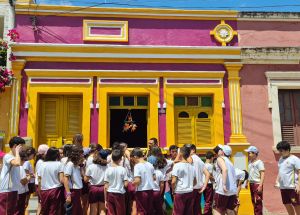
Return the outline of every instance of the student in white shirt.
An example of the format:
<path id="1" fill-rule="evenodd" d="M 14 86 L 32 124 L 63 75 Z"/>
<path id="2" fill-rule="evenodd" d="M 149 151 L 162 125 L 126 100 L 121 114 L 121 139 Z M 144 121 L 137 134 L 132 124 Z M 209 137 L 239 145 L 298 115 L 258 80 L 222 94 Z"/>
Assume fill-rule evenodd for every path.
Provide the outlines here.
<path id="1" fill-rule="evenodd" d="M 10 152 L 5 155 L 3 159 L 3 166 L 1 171 L 0 180 L 0 214 L 12 214 L 16 211 L 18 194 L 17 189 L 18 185 L 20 182 L 20 171 L 21 159 L 19 153 L 25 143 L 24 139 L 20 137 L 12 137 L 9 142 Z"/>
<path id="2" fill-rule="evenodd" d="M 102 213 L 106 214 L 105 213 L 105 209 L 104 190 L 104 180 L 105 172 L 107 168 L 107 160 L 106 160 L 108 155 L 107 151 L 102 149 L 97 153 L 94 157 L 93 163 L 88 166 L 87 166 L 84 179 L 85 179 L 85 182 L 89 182 L 89 194 L 90 214 L 92 215 L 96 215 Z"/>
<path id="3" fill-rule="evenodd" d="M 90 152 L 88 157 L 86 161 L 86 167 L 87 167 L 92 164 L 93 164 L 94 158 L 96 156 L 98 156 L 99 152 L 103 149 L 101 145 L 99 144 L 90 144 Z"/>
<path id="4" fill-rule="evenodd" d="M 125 166 L 126 172 L 127 172 L 128 184 L 126 190 L 126 208 L 127 214 L 137 214 L 136 202 L 135 197 L 136 188 L 133 183 L 134 179 L 134 165 L 135 167 L 134 157 L 131 151 L 130 155 L 129 164 L 129 168 Z M 120 164 L 122 162 L 121 160 Z"/>
<path id="5" fill-rule="evenodd" d="M 174 202 L 173 215 L 178 215 L 193 214 L 193 206 L 194 202 L 193 195 L 193 186 L 197 184 L 195 168 L 188 162 L 188 158 L 190 157 L 191 149 L 185 145 L 181 148 L 178 156 L 181 161 L 175 164 L 172 171 L 172 187 L 174 198 Z"/>
<path id="6" fill-rule="evenodd" d="M 248 172 L 245 170 L 241 170 L 237 168 L 235 168 L 236 179 L 237 187 L 236 201 L 235 204 L 236 206 L 234 210 L 237 215 L 238 213 L 239 207 L 240 205 L 239 194 L 241 190 L 242 186 L 244 183 L 244 182 L 248 180 Z"/>
<path id="7" fill-rule="evenodd" d="M 71 154 L 72 144 L 65 144 L 63 147 L 63 158 L 60 159 L 61 163 L 63 163 L 64 167 L 66 163 L 67 163 L 70 152 Z"/>
<path id="8" fill-rule="evenodd" d="M 84 158 L 83 157 L 83 152 L 80 146 L 73 145 L 71 151 L 69 155 L 68 161 L 64 168 L 64 185 L 66 192 L 66 203 L 68 204 L 72 204 L 72 214 L 75 215 L 82 215 L 83 211 L 81 203 L 81 190 L 83 186 L 81 173 L 80 166 L 83 162 Z"/>
<path id="9" fill-rule="evenodd" d="M 257 215 L 262 215 L 263 213 L 263 186 L 265 174 L 265 169 L 263 161 L 261 161 L 258 157 L 259 152 L 257 148 L 254 146 L 250 146 L 249 148 L 245 150 L 248 154 L 248 158 L 249 162 L 248 166 L 249 174 L 250 189 L 252 202 L 254 209 L 254 214 Z"/>
<path id="10" fill-rule="evenodd" d="M 201 215 L 202 213 L 201 205 L 199 203 L 201 199 L 201 195 L 206 188 L 207 186 L 210 175 L 206 168 L 204 163 L 199 157 L 196 153 L 196 146 L 193 144 L 187 144 L 186 146 L 190 148 L 191 150 L 191 154 L 190 154 L 192 165 L 195 169 L 196 174 L 196 178 L 197 182 L 193 189 L 193 198 L 194 202 L 193 207 L 193 214 L 196 215 Z"/>
<path id="11" fill-rule="evenodd" d="M 283 203 L 289 215 L 300 214 L 300 189 L 299 185 L 300 171 L 300 159 L 295 156 L 290 154 L 290 148 L 291 150 L 290 144 L 286 141 L 282 141 L 277 144 L 276 148 L 280 152 L 281 157 L 278 163 L 279 171 L 276 184 L 278 184 L 280 189 Z"/>
<path id="12" fill-rule="evenodd" d="M 144 155 L 141 149 L 139 148 L 135 148 L 132 153 L 133 153 L 134 158 L 136 165 L 135 163 L 134 170 L 134 182 L 133 182 L 136 187 L 136 191 L 135 196 L 137 207 L 137 212 L 145 215 L 152 214 L 153 204 L 153 197 L 154 179 L 155 175 L 154 172 L 154 168 L 150 163 L 145 161 L 144 159 Z"/>
<path id="13" fill-rule="evenodd" d="M 210 175 L 210 180 L 209 180 L 206 188 L 203 193 L 204 193 L 205 206 L 204 207 L 204 215 L 211 215 L 212 213 L 213 195 L 214 195 L 213 184 L 213 162 L 214 156 L 213 152 L 209 151 L 206 154 L 206 159 L 205 166 Z"/>
<path id="14" fill-rule="evenodd" d="M 26 150 L 21 150 L 19 154 L 20 154 L 21 161 L 20 172 L 20 182 L 18 185 L 18 195 L 17 210 L 14 215 L 24 215 L 25 213 L 26 208 L 28 204 L 28 198 L 27 200 L 29 190 L 28 187 L 28 183 L 31 177 L 29 176 L 31 175 L 26 175 L 25 169 L 24 169 L 23 165 L 27 158 Z"/>
<path id="15" fill-rule="evenodd" d="M 153 214 L 158 215 L 164 215 L 163 208 L 163 199 L 160 197 L 163 195 L 164 191 L 164 176 L 160 170 L 158 168 L 158 158 L 152 155 L 148 157 L 148 162 L 152 164 L 153 165 L 155 170 L 154 171 L 155 177 L 153 193 Z"/>
<path id="16" fill-rule="evenodd" d="M 33 160 L 36 154 L 36 152 L 34 148 L 32 147 L 28 147 L 26 150 L 27 157 L 27 161 L 24 162 L 23 166 L 27 175 L 30 175 L 31 178 L 28 184 L 28 190 L 29 188 L 28 197 L 29 198 L 31 194 L 35 192 L 36 188 L 35 185 L 35 176 L 33 168 L 31 163 L 30 160 Z"/>
<path id="17" fill-rule="evenodd" d="M 59 151 L 56 147 L 52 147 L 47 150 L 44 161 L 41 165 L 38 171 L 37 175 L 39 183 L 39 188 L 41 199 L 41 214 L 45 214 L 54 215 L 63 213 L 64 194 L 63 183 L 63 164 L 58 160 L 60 159 L 59 155 Z"/>
<path id="18" fill-rule="evenodd" d="M 214 196 L 214 200 L 213 215 L 220 215 L 225 213 L 229 214 L 235 214 L 234 210 L 235 208 L 237 189 L 235 170 L 232 163 L 229 158 L 230 158 L 232 151 L 231 147 L 227 145 L 218 145 L 219 148 L 217 161 L 215 165 L 216 172 L 214 177 L 216 182 L 216 187 Z"/>
<path id="19" fill-rule="evenodd" d="M 122 159 L 123 154 L 122 150 L 118 149 L 114 149 L 112 152 L 111 156 L 112 160 L 112 165 L 106 170 L 104 179 L 105 183 L 105 203 L 106 207 L 108 210 L 108 215 L 125 215 L 126 213 L 125 200 L 125 187 L 127 187 L 128 181 L 127 177 L 127 173 L 124 167 L 120 166 L 120 163 Z"/>

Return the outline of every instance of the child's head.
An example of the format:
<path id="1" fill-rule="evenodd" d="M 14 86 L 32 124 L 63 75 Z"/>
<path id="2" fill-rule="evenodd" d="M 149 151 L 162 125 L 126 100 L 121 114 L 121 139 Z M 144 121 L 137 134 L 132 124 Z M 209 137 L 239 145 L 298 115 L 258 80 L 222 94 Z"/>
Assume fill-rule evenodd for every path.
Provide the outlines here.
<path id="1" fill-rule="evenodd" d="M 193 144 L 186 144 L 186 147 L 190 148 L 191 152 L 191 154 L 197 153 L 196 152 L 196 146 Z"/>
<path id="2" fill-rule="evenodd" d="M 230 157 L 232 153 L 232 151 L 231 147 L 227 145 L 222 145 L 220 144 L 218 145 L 220 149 L 218 152 L 218 155 L 221 156 L 223 156 Z"/>
<path id="3" fill-rule="evenodd" d="M 142 150 L 138 147 L 135 148 L 131 151 L 133 152 L 131 152 L 134 159 L 134 162 L 137 163 L 138 162 L 140 158 L 144 158 L 144 155 Z"/>
<path id="4" fill-rule="evenodd" d="M 9 146 L 11 150 L 13 153 L 14 155 L 15 153 L 15 148 L 19 145 L 25 145 L 25 140 L 22 138 L 18 136 L 14 136 L 16 137 L 12 137 L 9 142 Z"/>
<path id="5" fill-rule="evenodd" d="M 22 164 L 23 163 L 28 160 L 27 153 L 26 154 L 26 149 L 22 149 L 19 153 Z"/>
<path id="6" fill-rule="evenodd" d="M 122 141 L 119 145 L 121 150 L 124 152 L 126 151 L 128 146 L 127 143 L 123 142 Z"/>
<path id="7" fill-rule="evenodd" d="M 169 148 L 170 157 L 173 161 L 177 156 L 178 152 L 178 147 L 175 145 L 171 145 Z"/>
<path id="8" fill-rule="evenodd" d="M 28 147 L 26 150 L 27 155 L 28 159 L 28 160 L 32 160 L 35 156 L 36 154 L 36 150 L 32 147 Z"/>
<path id="9" fill-rule="evenodd" d="M 103 166 L 106 166 L 107 164 L 107 158 L 109 154 L 110 153 L 106 150 L 102 149 L 96 154 L 95 155 L 93 161 L 93 163 Z"/>
<path id="10" fill-rule="evenodd" d="M 47 151 L 47 152 L 45 156 L 45 161 L 55 161 L 59 160 L 60 155 L 59 154 L 59 149 L 58 149 L 55 147 L 50 147 Z"/>
<path id="11" fill-rule="evenodd" d="M 65 144 L 63 147 L 63 156 L 65 157 L 69 157 L 70 152 L 71 154 L 72 144 Z"/>
<path id="12" fill-rule="evenodd" d="M 120 143 L 116 141 L 117 142 L 114 142 L 112 146 L 112 150 L 119 149 L 120 149 Z"/>
<path id="13" fill-rule="evenodd" d="M 248 156 L 249 160 L 255 160 L 258 155 L 259 151 L 258 150 L 255 146 L 249 146 L 251 147 L 247 147 L 249 148 L 244 151 L 247 152 L 248 152 Z"/>
<path id="14" fill-rule="evenodd" d="M 99 152 L 101 152 L 99 151 L 103 149 L 103 147 L 99 144 L 90 144 L 90 148 L 89 146 L 90 150 L 90 153 L 93 154 L 97 154 Z"/>
<path id="15" fill-rule="evenodd" d="M 60 147 L 59 150 L 59 156 L 61 160 L 64 156 L 63 153 L 63 147 Z"/>
<path id="16" fill-rule="evenodd" d="M 190 147 L 184 146 L 180 148 L 180 153 L 182 157 L 183 157 L 186 161 L 190 155 L 191 151 Z"/>
<path id="17" fill-rule="evenodd" d="M 151 153 L 150 154 L 154 156 L 158 156 L 157 157 L 162 155 L 162 152 L 160 147 L 154 146 L 151 148 Z"/>
<path id="18" fill-rule="evenodd" d="M 112 152 L 111 157 L 114 163 L 119 164 L 119 163 L 122 159 L 123 155 L 123 151 L 120 149 L 114 149 Z"/>
<path id="19" fill-rule="evenodd" d="M 280 154 L 280 155 L 284 157 L 289 155 L 290 153 L 291 148 L 289 143 L 286 141 L 280 141 L 277 145 L 276 147 Z"/>
<path id="20" fill-rule="evenodd" d="M 78 146 L 81 147 L 82 147 L 83 139 L 83 135 L 81 134 L 75 134 L 73 137 L 73 141 L 72 142 L 73 144 Z"/>
<path id="21" fill-rule="evenodd" d="M 71 149 L 71 151 L 69 155 L 68 160 L 72 162 L 75 166 L 79 166 L 83 160 L 83 151 L 81 147 L 76 145 L 73 145 Z"/>
<path id="22" fill-rule="evenodd" d="M 205 158 L 206 156 L 206 160 L 210 160 L 208 161 L 212 162 L 214 158 L 214 153 L 210 151 L 207 152 Z"/>
<path id="23" fill-rule="evenodd" d="M 213 150 L 213 151 L 217 157 L 219 155 L 219 151 L 222 149 L 218 146 L 216 146 Z"/>

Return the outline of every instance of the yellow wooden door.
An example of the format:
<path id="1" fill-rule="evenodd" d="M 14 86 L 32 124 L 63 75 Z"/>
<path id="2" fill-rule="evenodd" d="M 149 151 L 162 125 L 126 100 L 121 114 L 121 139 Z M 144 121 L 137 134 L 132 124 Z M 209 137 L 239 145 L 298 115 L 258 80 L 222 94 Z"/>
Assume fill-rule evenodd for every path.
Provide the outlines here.
<path id="1" fill-rule="evenodd" d="M 73 135 L 77 133 L 81 133 L 82 115 L 82 98 L 79 96 L 45 95 L 40 96 L 40 109 L 39 132 L 39 144 L 47 144 L 50 146 L 61 147 L 63 143 L 71 143 Z"/>

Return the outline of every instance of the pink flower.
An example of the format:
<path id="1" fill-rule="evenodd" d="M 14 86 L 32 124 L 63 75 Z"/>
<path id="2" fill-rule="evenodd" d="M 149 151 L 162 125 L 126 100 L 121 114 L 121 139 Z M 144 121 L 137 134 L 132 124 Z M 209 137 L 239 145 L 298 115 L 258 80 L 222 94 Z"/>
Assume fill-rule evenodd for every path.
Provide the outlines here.
<path id="1" fill-rule="evenodd" d="M 10 37 L 10 40 L 15 42 L 18 38 L 19 40 L 19 33 L 15 30 L 17 29 L 12 29 L 8 31 L 10 32 L 6 35 Z"/>
<path id="2" fill-rule="evenodd" d="M 9 59 L 9 61 L 15 61 L 16 59 L 16 58 L 13 53 L 11 53 Z"/>

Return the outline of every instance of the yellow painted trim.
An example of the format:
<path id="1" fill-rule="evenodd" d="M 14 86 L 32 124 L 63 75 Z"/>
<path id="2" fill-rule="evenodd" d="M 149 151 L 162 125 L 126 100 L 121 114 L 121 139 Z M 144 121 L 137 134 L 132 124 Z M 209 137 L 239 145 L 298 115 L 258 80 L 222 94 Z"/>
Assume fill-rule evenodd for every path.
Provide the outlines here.
<path id="1" fill-rule="evenodd" d="M 16 14 L 33 15 L 44 15 L 67 16 L 96 17 L 102 17 L 109 18 L 107 17 L 126 18 L 161 19 L 171 19 L 194 20 L 219 20 L 223 19 L 228 20 L 237 20 L 238 15 L 238 11 L 232 10 L 191 10 L 169 9 L 147 8 L 118 8 L 96 7 L 88 7 L 84 8 L 77 6 L 48 5 L 24 4 L 16 4 Z"/>
<path id="2" fill-rule="evenodd" d="M 138 84 L 136 85 L 109 85 L 105 84 L 105 85 L 98 84 L 98 100 L 100 105 L 99 114 L 99 143 L 104 147 L 109 147 L 109 115 L 108 96 L 112 94 L 119 95 L 148 95 L 149 100 L 148 119 L 148 138 L 154 137 L 158 138 L 158 111 L 157 104 L 159 101 L 159 85 L 146 85 L 148 86 Z"/>
<path id="3" fill-rule="evenodd" d="M 165 85 L 165 89 L 166 93 L 165 101 L 167 105 L 166 113 L 167 129 L 167 148 L 171 145 L 176 143 L 175 119 L 174 95 L 178 94 L 183 95 L 213 95 L 214 100 L 213 101 L 213 109 L 214 119 L 212 125 L 214 136 L 212 137 L 213 143 L 209 145 L 204 145 L 201 147 L 211 147 L 215 146 L 219 144 L 224 144 L 224 137 L 223 118 L 223 114 L 222 103 L 224 99 L 223 96 L 223 86 L 214 86 L 204 85 L 200 87 L 196 85 L 183 86 L 183 85 L 179 86 L 173 85 Z"/>
<path id="4" fill-rule="evenodd" d="M 230 25 L 226 24 L 224 20 L 221 20 L 221 24 L 218 24 L 211 32 L 210 30 L 210 35 L 213 35 L 216 40 L 220 43 L 223 45 L 221 46 L 226 46 L 227 44 L 227 43 L 231 42 L 234 37 L 238 35 L 237 31 L 233 30 L 233 29 Z M 227 35 L 222 35 L 222 30 L 227 32 Z"/>
<path id="5" fill-rule="evenodd" d="M 51 84 L 37 85 L 28 84 L 28 101 L 30 105 L 28 112 L 28 123 L 27 128 L 28 136 L 33 138 L 33 147 L 37 147 L 39 143 L 37 142 L 38 138 L 38 122 L 39 118 L 38 114 L 39 112 L 38 108 L 39 100 L 39 94 L 45 94 L 66 95 L 64 94 L 73 95 L 78 95 L 78 94 L 82 95 L 83 108 L 82 109 L 82 132 L 84 139 L 83 145 L 87 147 L 90 143 L 90 101 L 92 101 L 93 95 L 93 89 L 92 85 L 67 85 L 69 86 L 63 85 L 55 85 Z"/>
<path id="6" fill-rule="evenodd" d="M 128 21 L 105 20 L 83 20 L 83 40 L 86 41 L 104 41 L 123 42 L 128 42 Z M 91 34 L 91 28 L 94 28 L 92 27 L 107 28 L 115 28 L 120 29 L 121 34 L 119 35 L 107 35 Z"/>

